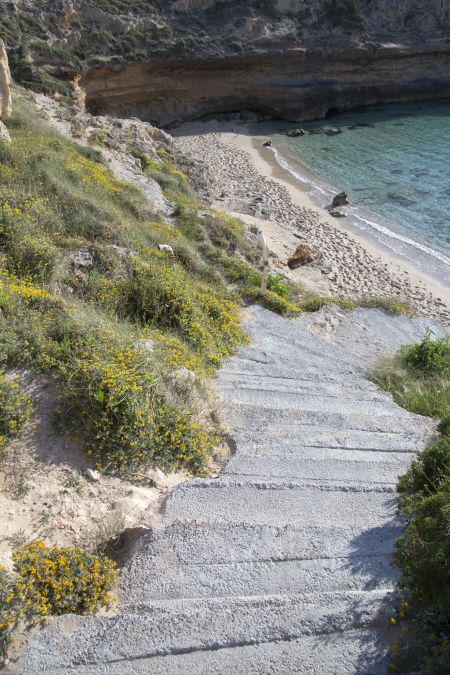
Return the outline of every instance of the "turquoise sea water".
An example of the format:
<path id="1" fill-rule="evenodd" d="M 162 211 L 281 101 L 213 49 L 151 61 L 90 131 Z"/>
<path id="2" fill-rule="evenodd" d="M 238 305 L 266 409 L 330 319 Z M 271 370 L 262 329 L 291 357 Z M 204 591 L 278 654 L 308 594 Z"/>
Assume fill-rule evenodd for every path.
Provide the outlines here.
<path id="1" fill-rule="evenodd" d="M 278 134 L 273 137 L 273 146 L 279 162 L 311 190 L 323 207 L 330 203 L 332 195 L 345 189 L 353 206 L 346 208 L 349 218 L 340 223 L 348 221 L 351 225 L 413 263 L 417 267 L 450 286 L 450 101 L 408 105 L 393 105 L 334 116 L 328 120 L 300 125 L 305 129 L 339 127 L 343 131 L 340 135 L 310 134 L 292 139 Z"/>

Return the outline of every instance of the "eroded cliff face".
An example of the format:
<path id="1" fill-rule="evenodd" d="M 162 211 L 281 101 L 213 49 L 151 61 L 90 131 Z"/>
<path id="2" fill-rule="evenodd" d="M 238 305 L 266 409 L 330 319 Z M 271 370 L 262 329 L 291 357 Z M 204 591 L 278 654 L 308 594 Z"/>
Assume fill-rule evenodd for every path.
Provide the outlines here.
<path id="1" fill-rule="evenodd" d="M 127 116 L 137 115 L 160 124 L 200 117 L 207 114 L 247 109 L 295 120 L 324 116 L 329 110 L 388 101 L 400 101 L 449 96 L 450 0 L 154 0 L 150 3 L 145 0 L 40 0 L 0 0 L 0 32 L 9 50 L 13 76 L 27 86 L 46 91 L 84 89 L 88 110 Z"/>
<path id="2" fill-rule="evenodd" d="M 124 67 L 105 67 L 89 70 L 80 83 L 86 92 L 86 102 L 89 109 L 99 113 L 112 112 L 118 116 L 136 116 L 161 124 L 194 119 L 211 113 L 247 110 L 295 121 L 324 117 L 330 112 L 391 101 L 407 101 L 450 96 L 450 48 L 446 42 L 438 42 L 416 45 L 400 43 L 367 44 L 351 47 L 340 44 L 327 48 L 311 47 L 239 57 L 170 60 L 157 63 L 131 64 Z"/>

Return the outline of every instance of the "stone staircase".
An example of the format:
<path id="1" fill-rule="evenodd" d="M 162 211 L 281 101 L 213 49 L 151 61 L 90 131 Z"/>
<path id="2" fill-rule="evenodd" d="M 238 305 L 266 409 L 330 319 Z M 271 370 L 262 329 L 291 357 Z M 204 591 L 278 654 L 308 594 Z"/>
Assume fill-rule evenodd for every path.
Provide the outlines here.
<path id="1" fill-rule="evenodd" d="M 23 675 L 42 673 L 173 674 L 304 674 L 386 673 L 390 638 L 387 618 L 397 573 L 390 560 L 394 541 L 403 528 L 396 511 L 395 490 L 396 477 L 408 467 L 415 452 L 425 447 L 433 427 L 429 420 L 403 411 L 363 376 L 378 353 L 421 338 L 428 325 L 437 336 L 446 331 L 429 320 L 389 317 L 377 311 L 357 311 L 350 315 L 333 308 L 310 317 L 289 321 L 256 307 L 246 311 L 246 325 L 252 343 L 227 362 L 220 374 L 219 385 L 225 415 L 237 449 L 218 479 L 194 479 L 175 490 L 166 502 L 162 529 L 154 529 L 145 537 L 122 577 L 120 614 L 110 617 L 61 617 L 35 637 L 21 663 Z"/>

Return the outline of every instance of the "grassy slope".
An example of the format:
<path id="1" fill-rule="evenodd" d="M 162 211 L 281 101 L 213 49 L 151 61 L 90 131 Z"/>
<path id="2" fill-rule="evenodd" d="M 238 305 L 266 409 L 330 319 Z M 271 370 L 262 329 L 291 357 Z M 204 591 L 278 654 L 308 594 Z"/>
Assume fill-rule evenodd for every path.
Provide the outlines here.
<path id="1" fill-rule="evenodd" d="M 143 157 L 148 173 L 159 172 L 176 205 L 173 225 L 159 219 L 138 190 L 115 179 L 92 148 L 82 148 L 63 139 L 44 123 L 30 122 L 33 116 L 23 103 L 17 102 L 15 116 L 7 123 L 13 139 L 12 145 L 0 144 L 0 368 L 24 368 L 48 373 L 59 380 L 67 424 L 72 420 L 85 439 L 87 450 L 104 470 L 132 470 L 141 463 L 150 461 L 162 466 L 185 467 L 197 473 L 205 472 L 217 441 L 214 424 L 207 413 L 203 381 L 245 338 L 239 326 L 240 288 L 256 287 L 261 277 L 253 264 L 259 255 L 246 238 L 241 224 L 196 202 L 185 177 L 174 166 L 174 159 L 166 154 L 159 163 Z M 193 371 L 198 378 L 194 390 L 179 378 L 180 366 Z M 78 251 L 88 251 L 94 264 L 80 269 L 72 261 Z M 171 245 L 176 253 L 173 259 L 155 249 L 158 242 Z M 289 311 L 289 303 L 270 291 L 282 311 Z M 228 257 L 223 249 L 230 245 L 242 254 L 241 258 Z"/>

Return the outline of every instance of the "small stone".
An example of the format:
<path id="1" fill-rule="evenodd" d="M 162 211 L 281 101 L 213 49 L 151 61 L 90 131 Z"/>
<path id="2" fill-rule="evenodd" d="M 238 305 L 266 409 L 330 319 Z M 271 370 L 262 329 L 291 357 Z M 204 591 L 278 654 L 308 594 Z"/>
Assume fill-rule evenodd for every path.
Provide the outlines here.
<path id="1" fill-rule="evenodd" d="M 96 482 L 100 481 L 101 479 L 101 474 L 97 471 L 89 468 L 87 469 L 86 470 L 86 475 L 91 481 Z"/>
<path id="2" fill-rule="evenodd" d="M 11 138 L 7 128 L 6 127 L 3 122 L 0 121 L 0 141 L 2 141 L 6 143 L 11 143 Z"/>

